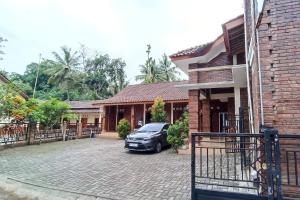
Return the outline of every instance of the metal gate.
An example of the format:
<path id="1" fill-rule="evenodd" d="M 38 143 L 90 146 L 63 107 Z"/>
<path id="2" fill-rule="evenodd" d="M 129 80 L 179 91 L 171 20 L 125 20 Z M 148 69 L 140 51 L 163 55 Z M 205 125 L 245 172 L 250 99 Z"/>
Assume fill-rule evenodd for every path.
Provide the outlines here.
<path id="1" fill-rule="evenodd" d="M 300 135 L 294 134 L 289 134 L 279 135 L 277 130 L 268 128 L 263 130 L 261 134 L 225 133 L 192 133 L 192 140 L 191 169 L 191 192 L 192 200 L 201 199 L 209 200 L 250 199 L 248 200 L 263 199 L 273 200 L 290 199 L 296 197 L 300 198 Z"/>

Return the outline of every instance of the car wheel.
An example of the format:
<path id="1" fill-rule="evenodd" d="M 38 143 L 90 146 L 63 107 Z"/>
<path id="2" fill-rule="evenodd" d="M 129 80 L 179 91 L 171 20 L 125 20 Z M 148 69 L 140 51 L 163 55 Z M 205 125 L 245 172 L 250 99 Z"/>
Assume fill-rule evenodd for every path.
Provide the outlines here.
<path id="1" fill-rule="evenodd" d="M 162 146 L 160 142 L 159 142 L 156 144 L 155 151 L 157 153 L 161 152 L 162 148 Z"/>

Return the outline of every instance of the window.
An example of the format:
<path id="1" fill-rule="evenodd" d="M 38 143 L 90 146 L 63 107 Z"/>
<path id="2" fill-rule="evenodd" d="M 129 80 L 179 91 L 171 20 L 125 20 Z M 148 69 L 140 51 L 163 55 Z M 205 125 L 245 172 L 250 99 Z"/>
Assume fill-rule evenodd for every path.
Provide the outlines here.
<path id="1" fill-rule="evenodd" d="M 260 14 L 262 11 L 264 4 L 264 0 L 254 0 L 255 17 L 256 23 L 258 19 Z"/>

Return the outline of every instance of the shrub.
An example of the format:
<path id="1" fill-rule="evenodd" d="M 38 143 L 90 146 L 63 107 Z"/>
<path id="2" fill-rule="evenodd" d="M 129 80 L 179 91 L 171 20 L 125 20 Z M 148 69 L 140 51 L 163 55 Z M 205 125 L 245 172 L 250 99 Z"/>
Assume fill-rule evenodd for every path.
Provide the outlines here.
<path id="1" fill-rule="evenodd" d="M 130 132 L 131 127 L 129 122 L 127 121 L 129 120 L 123 119 L 119 121 L 117 128 L 118 134 L 120 138 L 125 139 L 126 137 Z"/>
<path id="2" fill-rule="evenodd" d="M 188 137 L 189 128 L 188 127 L 188 114 L 186 111 L 183 115 L 183 119 L 179 120 L 177 120 L 174 124 L 169 127 L 168 132 L 167 140 L 170 145 L 171 143 L 172 148 L 177 152 L 179 147 L 182 147 L 180 146 L 184 145 L 184 139 Z"/>
<path id="3" fill-rule="evenodd" d="M 151 113 L 152 117 L 151 120 L 153 122 L 165 122 L 166 120 L 167 115 L 164 109 L 165 103 L 161 97 L 157 97 L 155 100 L 153 106 L 152 104 Z"/>

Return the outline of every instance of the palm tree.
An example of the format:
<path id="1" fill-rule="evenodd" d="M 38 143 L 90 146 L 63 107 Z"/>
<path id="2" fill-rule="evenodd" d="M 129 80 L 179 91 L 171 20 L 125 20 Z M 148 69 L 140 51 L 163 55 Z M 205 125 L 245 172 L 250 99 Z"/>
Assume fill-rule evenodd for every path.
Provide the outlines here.
<path id="1" fill-rule="evenodd" d="M 150 58 L 151 47 L 148 43 L 146 52 L 147 54 L 147 59 L 145 65 L 140 65 L 140 72 L 141 74 L 136 76 L 136 80 L 141 80 L 145 83 L 153 83 L 161 81 L 161 75 L 160 70 L 156 64 L 155 60 L 151 57 Z"/>
<path id="2" fill-rule="evenodd" d="M 51 69 L 48 71 L 52 74 L 48 81 L 50 85 L 51 84 L 55 84 L 61 86 L 61 87 L 66 89 L 67 95 L 67 100 L 69 100 L 69 91 L 71 87 L 75 82 L 75 77 L 74 77 L 78 71 L 78 67 L 80 64 L 80 59 L 81 57 L 76 50 L 73 54 L 72 49 L 65 46 L 60 47 L 62 51 L 62 55 L 60 55 L 56 52 L 51 53 L 55 56 L 55 61 L 50 61 L 52 65 Z"/>
<path id="3" fill-rule="evenodd" d="M 179 80 L 180 79 L 176 76 L 180 74 L 179 73 L 176 69 L 176 67 L 172 65 L 171 61 L 170 61 L 165 53 L 162 55 L 162 59 L 159 60 L 159 65 L 161 76 L 163 80 L 168 82 L 173 81 Z"/>

